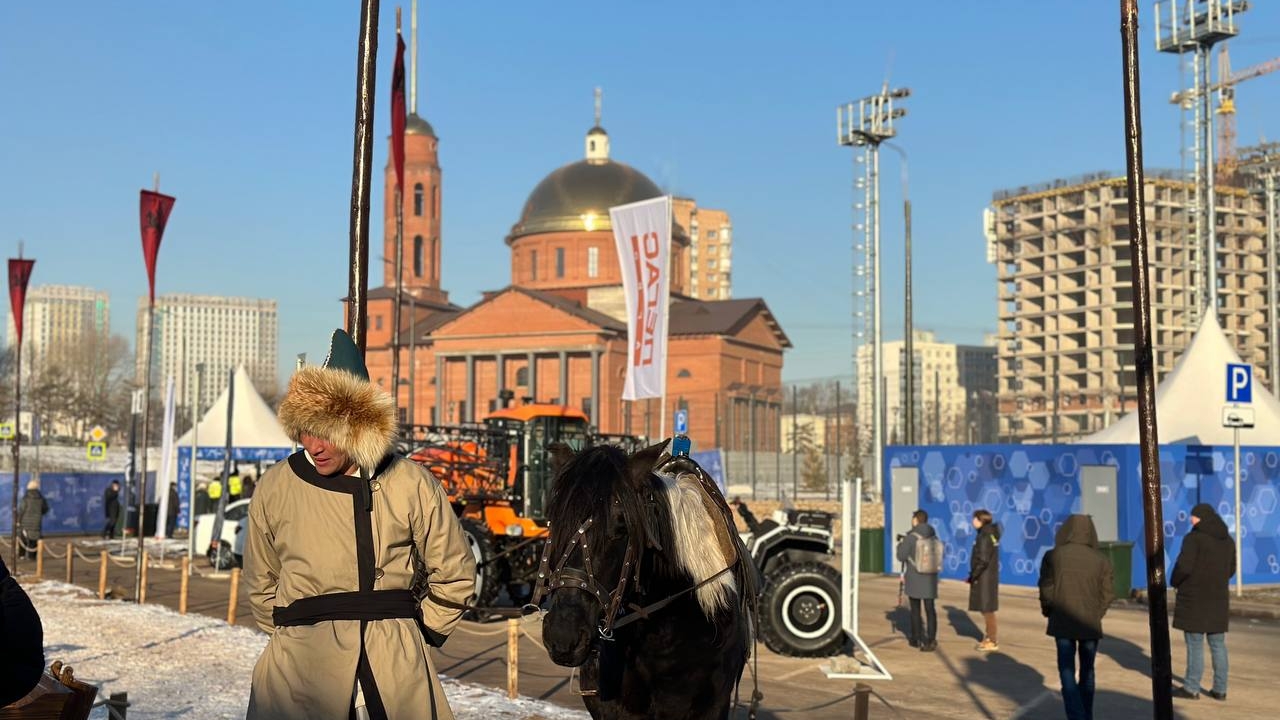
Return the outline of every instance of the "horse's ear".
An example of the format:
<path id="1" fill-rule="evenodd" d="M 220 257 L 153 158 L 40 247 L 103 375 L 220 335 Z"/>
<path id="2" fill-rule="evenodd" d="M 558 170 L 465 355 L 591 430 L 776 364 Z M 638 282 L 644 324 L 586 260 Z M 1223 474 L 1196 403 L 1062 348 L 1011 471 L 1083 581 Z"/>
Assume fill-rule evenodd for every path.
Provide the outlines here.
<path id="1" fill-rule="evenodd" d="M 558 476 L 563 468 L 575 457 L 575 453 L 566 443 L 560 442 L 555 442 L 547 445 L 547 451 L 549 458 L 549 462 L 553 477 Z"/>
<path id="2" fill-rule="evenodd" d="M 666 448 L 666 441 L 649 446 L 630 455 L 627 460 L 627 469 L 629 478 L 634 486 L 647 489 L 649 476 L 657 465 Z"/>

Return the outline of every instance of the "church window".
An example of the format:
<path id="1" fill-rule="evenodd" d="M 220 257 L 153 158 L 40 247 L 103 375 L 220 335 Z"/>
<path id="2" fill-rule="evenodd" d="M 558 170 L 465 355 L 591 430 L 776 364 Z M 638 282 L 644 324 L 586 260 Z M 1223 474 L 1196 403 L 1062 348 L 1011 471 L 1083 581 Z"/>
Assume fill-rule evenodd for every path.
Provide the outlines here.
<path id="1" fill-rule="evenodd" d="M 530 266 L 531 280 L 537 281 L 538 277 L 538 255 L 536 250 L 532 250 L 530 254 Z"/>
<path id="2" fill-rule="evenodd" d="M 686 368 L 682 368 L 677 375 L 678 378 L 688 378 L 692 377 L 692 373 Z"/>
<path id="3" fill-rule="evenodd" d="M 424 244 L 422 236 L 415 236 L 413 243 L 413 264 L 415 277 L 422 277 L 424 266 Z"/>
<path id="4" fill-rule="evenodd" d="M 431 216 L 432 219 L 437 219 L 439 216 L 440 192 L 439 186 L 434 186 L 432 197 Z"/>
<path id="5" fill-rule="evenodd" d="M 563 278 L 565 274 L 565 250 L 562 246 L 561 248 L 556 248 L 555 252 L 556 274 L 556 278 Z"/>
<path id="6" fill-rule="evenodd" d="M 598 276 L 599 254 L 599 247 L 588 247 L 587 272 L 588 278 L 594 278 Z"/>
<path id="7" fill-rule="evenodd" d="M 382 315 L 375 315 L 374 319 L 375 321 L 375 330 L 380 331 L 382 330 Z"/>
<path id="8" fill-rule="evenodd" d="M 528 367 L 522 367 L 517 369 L 516 373 L 515 382 L 516 386 L 523 387 L 527 387 L 528 383 Z"/>
<path id="9" fill-rule="evenodd" d="M 415 185 L 414 192 L 414 215 L 419 217 L 423 215 L 424 195 L 424 189 L 423 184 L 419 183 Z"/>

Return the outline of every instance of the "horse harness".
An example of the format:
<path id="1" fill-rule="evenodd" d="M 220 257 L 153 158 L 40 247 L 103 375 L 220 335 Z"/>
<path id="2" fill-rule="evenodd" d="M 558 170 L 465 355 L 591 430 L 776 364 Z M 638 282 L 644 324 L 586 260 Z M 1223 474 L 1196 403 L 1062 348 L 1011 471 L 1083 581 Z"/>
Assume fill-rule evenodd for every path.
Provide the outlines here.
<path id="1" fill-rule="evenodd" d="M 613 640 L 615 630 L 641 619 L 647 619 L 651 614 L 664 608 L 683 596 L 694 592 L 732 570 L 741 559 L 736 559 L 723 569 L 690 587 L 644 606 L 626 602 L 626 608 L 631 612 L 618 616 L 622 611 L 629 581 L 634 581 L 635 587 L 640 585 L 640 556 L 642 552 L 636 540 L 629 535 L 618 584 L 611 592 L 596 579 L 591 562 L 586 533 L 594 523 L 594 518 L 587 518 L 569 540 L 568 545 L 553 568 L 550 561 L 551 542 L 546 543 L 539 563 L 538 578 L 531 605 L 538 606 L 543 597 L 563 588 L 577 589 L 592 595 L 601 605 L 603 612 L 597 631 L 602 640 Z M 582 569 L 567 565 L 575 551 L 580 549 L 583 561 Z"/>

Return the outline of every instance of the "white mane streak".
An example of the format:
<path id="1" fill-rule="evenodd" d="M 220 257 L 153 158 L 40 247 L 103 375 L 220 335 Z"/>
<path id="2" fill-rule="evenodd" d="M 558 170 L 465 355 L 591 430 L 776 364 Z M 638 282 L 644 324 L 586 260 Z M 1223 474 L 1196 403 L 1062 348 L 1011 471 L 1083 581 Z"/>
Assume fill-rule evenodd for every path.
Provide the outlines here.
<path id="1" fill-rule="evenodd" d="M 674 542 L 674 562 L 691 576 L 695 583 L 700 583 L 723 570 L 729 564 L 720 546 L 716 527 L 703 502 L 703 492 L 696 478 L 687 474 L 676 476 L 660 474 L 666 491 L 662 494 L 669 506 Z M 708 618 L 718 610 L 728 608 L 731 596 L 736 589 L 733 573 L 729 571 L 696 590 L 696 598 Z"/>

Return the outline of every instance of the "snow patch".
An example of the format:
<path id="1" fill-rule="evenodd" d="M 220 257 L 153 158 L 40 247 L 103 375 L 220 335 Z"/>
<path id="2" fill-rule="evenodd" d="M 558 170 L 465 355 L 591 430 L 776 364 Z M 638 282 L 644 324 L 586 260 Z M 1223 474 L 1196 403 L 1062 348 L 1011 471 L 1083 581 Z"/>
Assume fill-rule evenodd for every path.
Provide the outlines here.
<path id="1" fill-rule="evenodd" d="M 185 718 L 243 718 L 247 707 L 252 669 L 268 638 L 251 628 L 230 626 L 220 620 L 197 614 L 181 615 L 160 605 L 141 605 L 100 599 L 87 588 L 46 580 L 25 587 L 41 617 L 44 629 L 46 662 L 60 660 L 74 668 L 77 679 L 100 686 L 99 699 L 116 692 L 128 692 L 131 704 L 128 717 L 150 720 Z M 458 719 L 531 720 L 590 717 L 584 712 L 568 710 L 554 704 L 522 697 L 512 701 L 497 689 L 443 678 L 443 687 Z M 90 718 L 108 720 L 106 708 L 97 708 Z"/>

